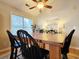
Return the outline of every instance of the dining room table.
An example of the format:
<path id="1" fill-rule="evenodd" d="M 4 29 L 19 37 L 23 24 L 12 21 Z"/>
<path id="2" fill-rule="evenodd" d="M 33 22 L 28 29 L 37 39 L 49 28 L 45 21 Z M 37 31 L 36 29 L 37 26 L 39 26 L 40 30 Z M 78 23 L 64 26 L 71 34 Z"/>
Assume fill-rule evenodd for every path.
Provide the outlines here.
<path id="1" fill-rule="evenodd" d="M 48 44 L 49 46 L 49 58 L 52 59 L 61 59 L 61 49 L 63 46 L 64 40 L 66 35 L 63 33 L 56 34 L 48 33 L 33 33 L 33 38 L 45 44 Z"/>

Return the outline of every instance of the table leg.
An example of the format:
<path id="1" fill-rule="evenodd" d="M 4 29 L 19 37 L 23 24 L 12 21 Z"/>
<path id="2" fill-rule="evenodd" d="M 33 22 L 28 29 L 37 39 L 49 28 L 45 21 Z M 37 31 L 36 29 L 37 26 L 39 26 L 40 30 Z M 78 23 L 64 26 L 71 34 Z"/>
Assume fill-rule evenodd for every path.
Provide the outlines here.
<path id="1" fill-rule="evenodd" d="M 50 53 L 50 59 L 61 59 L 61 47 L 60 46 L 50 45 L 49 46 L 50 51 L 49 49 Z"/>

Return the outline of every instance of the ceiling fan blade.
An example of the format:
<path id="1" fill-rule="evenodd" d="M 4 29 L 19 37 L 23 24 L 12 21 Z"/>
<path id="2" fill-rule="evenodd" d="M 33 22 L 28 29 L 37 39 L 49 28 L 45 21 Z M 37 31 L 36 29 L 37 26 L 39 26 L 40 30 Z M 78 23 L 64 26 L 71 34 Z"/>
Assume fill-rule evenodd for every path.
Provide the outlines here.
<path id="1" fill-rule="evenodd" d="M 31 7 L 27 4 L 24 4 L 28 7 Z"/>
<path id="2" fill-rule="evenodd" d="M 45 5 L 46 8 L 50 8 L 51 10 L 52 6 L 46 5 Z"/>
<path id="3" fill-rule="evenodd" d="M 31 0 L 33 1 L 37 3 L 37 1 L 35 0 Z"/>
<path id="4" fill-rule="evenodd" d="M 44 0 L 46 2 L 49 0 Z"/>
<path id="5" fill-rule="evenodd" d="M 33 7 L 28 8 L 31 9 L 32 9 L 36 7 L 37 6 L 33 6 Z"/>

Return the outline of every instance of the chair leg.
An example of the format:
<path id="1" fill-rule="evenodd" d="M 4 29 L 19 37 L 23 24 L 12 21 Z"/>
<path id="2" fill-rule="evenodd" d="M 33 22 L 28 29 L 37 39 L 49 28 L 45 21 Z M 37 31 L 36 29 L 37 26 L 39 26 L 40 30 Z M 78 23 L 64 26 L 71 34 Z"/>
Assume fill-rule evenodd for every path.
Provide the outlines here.
<path id="1" fill-rule="evenodd" d="M 45 55 L 45 59 L 48 59 L 47 55 L 46 57 Z"/>
<path id="2" fill-rule="evenodd" d="M 67 54 L 63 54 L 62 59 L 68 59 Z"/>
<path id="3" fill-rule="evenodd" d="M 17 47 L 15 50 L 15 59 L 16 59 L 17 55 Z"/>
<path id="4" fill-rule="evenodd" d="M 46 54 L 45 59 L 50 59 L 48 54 L 47 56 Z"/>
<path id="5" fill-rule="evenodd" d="M 11 47 L 11 52 L 10 59 L 13 59 L 14 50 L 15 49 Z"/>

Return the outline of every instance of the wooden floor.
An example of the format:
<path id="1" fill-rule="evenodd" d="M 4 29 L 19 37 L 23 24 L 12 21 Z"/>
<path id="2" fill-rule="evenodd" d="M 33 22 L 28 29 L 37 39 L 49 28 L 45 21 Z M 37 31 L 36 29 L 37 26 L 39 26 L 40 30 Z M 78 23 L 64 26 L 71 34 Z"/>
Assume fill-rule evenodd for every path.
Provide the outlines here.
<path id="1" fill-rule="evenodd" d="M 70 53 L 68 53 L 68 59 L 79 59 L 79 49 L 70 49 Z M 10 55 L 10 49 L 9 51 L 8 49 L 6 54 L 6 50 L 5 53 L 3 51 L 0 55 L 0 59 L 9 59 Z M 21 55 L 20 58 L 21 59 L 23 59 Z M 1 54 L 2 54 L 2 55 L 1 56 Z"/>
<path id="2" fill-rule="evenodd" d="M 79 55 L 74 55 L 76 54 L 69 53 L 68 55 L 68 59 L 79 59 Z"/>
<path id="3" fill-rule="evenodd" d="M 68 59 L 79 59 L 79 56 L 71 53 L 68 54 Z M 7 54 L 0 56 L 0 59 L 9 59 L 10 53 L 7 53 Z M 21 59 L 23 59 L 21 55 L 20 58 Z"/>

